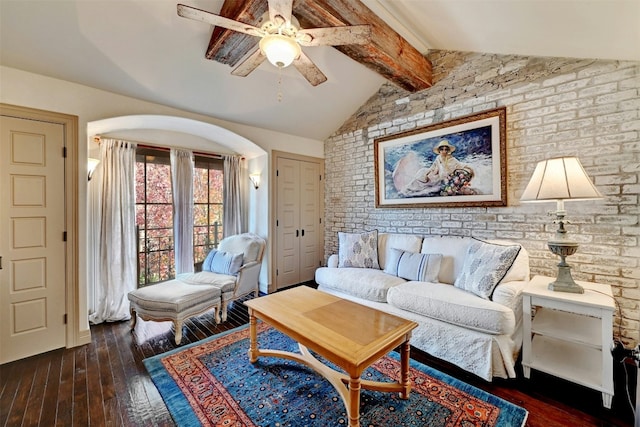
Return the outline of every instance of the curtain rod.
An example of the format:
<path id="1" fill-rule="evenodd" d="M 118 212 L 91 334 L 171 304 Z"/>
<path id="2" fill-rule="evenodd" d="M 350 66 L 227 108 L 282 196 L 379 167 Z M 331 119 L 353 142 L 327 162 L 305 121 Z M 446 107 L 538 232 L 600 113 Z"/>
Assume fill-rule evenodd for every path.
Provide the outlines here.
<path id="1" fill-rule="evenodd" d="M 147 143 L 137 141 L 125 140 L 128 142 L 135 143 L 138 147 L 143 148 L 153 149 L 161 151 L 170 151 L 172 147 L 178 149 L 183 147 L 159 146 L 150 145 Z M 219 159 L 223 159 L 224 154 L 217 153 L 203 152 L 193 151 L 192 149 L 193 154 L 195 155 L 214 158 Z M 100 144 L 102 136 L 96 134 L 93 138 L 94 143 Z M 241 160 L 245 160 L 245 156 L 239 156 Z M 109 138 L 112 139 L 119 139 L 117 138 Z"/>

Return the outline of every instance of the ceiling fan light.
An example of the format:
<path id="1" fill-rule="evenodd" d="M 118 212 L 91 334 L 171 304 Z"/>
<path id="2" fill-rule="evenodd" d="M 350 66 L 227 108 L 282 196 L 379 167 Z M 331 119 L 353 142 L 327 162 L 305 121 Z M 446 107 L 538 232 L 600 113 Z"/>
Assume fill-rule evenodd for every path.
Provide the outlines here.
<path id="1" fill-rule="evenodd" d="M 263 37 L 259 43 L 259 47 L 270 63 L 279 68 L 283 68 L 289 66 L 300 55 L 301 51 L 300 45 L 293 39 L 279 34 L 271 34 Z"/>

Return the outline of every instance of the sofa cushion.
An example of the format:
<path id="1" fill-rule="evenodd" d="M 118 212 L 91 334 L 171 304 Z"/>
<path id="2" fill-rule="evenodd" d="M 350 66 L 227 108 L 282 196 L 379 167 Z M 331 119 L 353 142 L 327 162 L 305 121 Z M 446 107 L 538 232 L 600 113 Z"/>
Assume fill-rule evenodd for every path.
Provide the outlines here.
<path id="1" fill-rule="evenodd" d="M 350 268 L 335 268 L 321 267 L 316 270 L 315 277 L 316 282 L 319 284 L 346 294 L 372 301 L 381 302 L 386 302 L 387 298 L 387 291 L 393 287 L 406 282 L 404 279 L 384 273 L 382 270 L 374 269 Z"/>
<path id="2" fill-rule="evenodd" d="M 179 313 L 198 305 L 206 301 L 212 301 L 219 300 L 221 292 L 218 288 L 211 286 L 197 286 L 185 283 L 178 280 L 171 280 L 139 288 L 128 293 L 128 300 L 146 310 L 161 312 Z"/>
<path id="3" fill-rule="evenodd" d="M 507 272 L 511 267 L 520 250 L 520 245 L 505 246 L 478 241 L 474 241 L 469 247 L 466 256 L 463 270 L 456 280 L 454 286 L 465 290 L 485 299 L 489 299 L 498 283 L 504 278 Z"/>
<path id="4" fill-rule="evenodd" d="M 378 233 L 376 229 L 370 232 L 358 233 L 346 233 L 338 232 L 339 242 L 339 262 L 338 267 L 370 268 L 379 269 L 378 256 Z"/>
<path id="5" fill-rule="evenodd" d="M 387 261 L 391 255 L 391 249 L 399 249 L 404 251 L 417 253 L 420 252 L 423 238 L 417 235 L 393 233 L 379 233 L 378 238 L 378 256 L 380 268 L 385 269 L 387 265 Z"/>
<path id="6" fill-rule="evenodd" d="M 456 278 L 462 270 L 464 263 L 468 247 L 474 240 L 468 237 L 448 236 L 428 236 L 423 239 L 421 253 L 439 253 L 443 255 L 438 278 L 438 282 L 442 283 L 453 284 Z"/>
<path id="7" fill-rule="evenodd" d="M 514 311 L 500 304 L 480 298 L 461 289 L 446 284 L 417 282 L 412 281 L 390 288 L 387 294 L 387 302 L 394 307 L 453 324 L 492 334 L 505 334 L 510 335 L 515 331 L 516 321 Z"/>
<path id="8" fill-rule="evenodd" d="M 408 280 L 431 282 L 438 282 L 438 275 L 442 258 L 442 254 L 424 254 L 404 251 L 393 248 L 390 251 L 390 255 L 386 262 L 385 272 Z"/>
<path id="9" fill-rule="evenodd" d="M 233 253 L 220 250 L 212 249 L 204 260 L 202 270 L 221 274 L 232 275 L 236 275 L 243 263 L 243 253 Z"/>
<path id="10" fill-rule="evenodd" d="M 511 281 L 506 283 L 504 279 L 495 289 L 491 298 L 492 301 L 507 307 L 514 311 L 516 319 L 522 319 L 523 305 L 522 296 L 522 292 L 528 284 L 528 281 Z"/>
<path id="11" fill-rule="evenodd" d="M 223 292 L 233 291 L 236 283 L 236 276 L 232 275 L 228 275 L 207 271 L 201 271 L 203 272 L 181 274 L 176 277 L 176 280 L 190 285 L 210 285 L 219 289 Z"/>

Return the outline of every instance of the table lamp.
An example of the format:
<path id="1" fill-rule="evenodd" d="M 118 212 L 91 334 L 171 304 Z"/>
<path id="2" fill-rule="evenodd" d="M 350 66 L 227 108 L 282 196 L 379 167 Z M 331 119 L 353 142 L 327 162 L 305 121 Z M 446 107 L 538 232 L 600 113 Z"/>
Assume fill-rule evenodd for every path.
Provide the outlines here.
<path id="1" fill-rule="evenodd" d="M 587 175 L 578 158 L 574 157 L 561 157 L 546 160 L 538 163 L 528 184 L 521 197 L 521 202 L 545 202 L 556 201 L 557 205 L 555 213 L 558 226 L 556 233 L 548 242 L 548 246 L 551 252 L 560 256 L 561 260 L 558 266 L 558 274 L 556 280 L 548 285 L 549 289 L 555 291 L 578 293 L 584 293 L 584 289 L 574 281 L 571 275 L 570 267 L 566 262 L 566 257 L 575 253 L 579 245 L 567 235 L 565 225 L 569 222 L 565 219 L 566 213 L 564 206 L 564 201 L 571 201 L 595 199 L 599 199 L 603 197 Z"/>

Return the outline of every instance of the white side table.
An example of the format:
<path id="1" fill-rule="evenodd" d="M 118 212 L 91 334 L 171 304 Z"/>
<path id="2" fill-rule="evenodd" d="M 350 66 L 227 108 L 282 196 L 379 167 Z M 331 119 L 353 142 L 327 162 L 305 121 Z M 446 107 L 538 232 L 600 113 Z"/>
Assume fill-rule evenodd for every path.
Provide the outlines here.
<path id="1" fill-rule="evenodd" d="M 613 381 L 613 360 L 610 349 L 613 338 L 613 316 L 615 306 L 610 285 L 585 282 L 576 282 L 585 288 L 585 294 L 579 294 L 551 291 L 546 286 L 555 279 L 549 277 L 535 276 L 523 292 L 523 368 L 525 377 L 529 379 L 532 368 L 602 392 L 603 406 L 610 408 L 614 392 Z M 532 320 L 532 307 L 537 308 Z"/>

